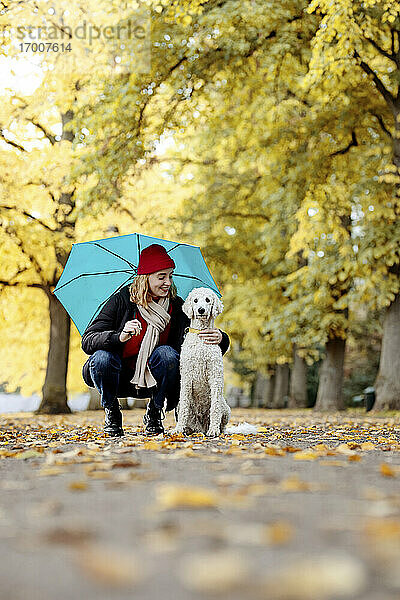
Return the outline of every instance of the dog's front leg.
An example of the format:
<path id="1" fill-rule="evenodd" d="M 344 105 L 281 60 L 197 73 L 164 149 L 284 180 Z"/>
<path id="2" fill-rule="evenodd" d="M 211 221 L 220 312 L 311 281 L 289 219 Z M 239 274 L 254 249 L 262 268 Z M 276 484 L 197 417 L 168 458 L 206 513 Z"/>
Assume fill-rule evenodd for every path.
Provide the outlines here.
<path id="1" fill-rule="evenodd" d="M 210 415 L 210 421 L 208 430 L 206 435 L 212 437 L 216 437 L 220 435 L 221 431 L 221 424 L 223 413 L 223 374 L 216 369 L 210 374 L 209 380 L 211 396 Z"/>
<path id="2" fill-rule="evenodd" d="M 175 428 L 172 433 L 183 433 L 189 424 L 190 414 L 191 382 L 182 374 L 181 375 L 181 383 L 179 403 L 178 420 Z"/>
<path id="3" fill-rule="evenodd" d="M 229 406 L 224 399 L 224 404 L 222 417 L 221 424 L 221 433 L 224 433 L 225 428 L 227 424 L 229 421 L 231 413 L 231 410 Z"/>

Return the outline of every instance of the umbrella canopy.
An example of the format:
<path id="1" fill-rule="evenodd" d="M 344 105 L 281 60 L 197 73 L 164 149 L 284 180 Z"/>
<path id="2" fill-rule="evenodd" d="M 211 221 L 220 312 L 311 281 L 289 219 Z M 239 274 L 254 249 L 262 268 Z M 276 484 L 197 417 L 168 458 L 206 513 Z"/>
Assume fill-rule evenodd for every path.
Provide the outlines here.
<path id="1" fill-rule="evenodd" d="M 113 294 L 132 281 L 136 275 L 140 252 L 149 245 L 156 243 L 162 245 L 174 261 L 176 266 L 173 273 L 173 279 L 178 291 L 178 295 L 185 299 L 191 290 L 197 287 L 208 287 L 220 296 L 222 296 L 208 269 L 199 247 L 187 244 L 164 240 L 136 233 L 126 235 L 74 244 L 62 274 L 53 293 L 65 308 L 81 335 Z"/>

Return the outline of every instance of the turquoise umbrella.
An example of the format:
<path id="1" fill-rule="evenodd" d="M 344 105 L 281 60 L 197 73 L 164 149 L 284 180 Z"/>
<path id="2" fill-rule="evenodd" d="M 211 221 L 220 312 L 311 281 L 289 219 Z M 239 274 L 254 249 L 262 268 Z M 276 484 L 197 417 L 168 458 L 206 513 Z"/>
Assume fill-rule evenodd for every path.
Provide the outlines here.
<path id="1" fill-rule="evenodd" d="M 140 252 L 149 245 L 156 243 L 163 246 L 175 263 L 173 279 L 178 291 L 178 295 L 185 299 L 191 290 L 197 287 L 208 287 L 221 296 L 220 292 L 209 271 L 199 247 L 187 244 L 164 240 L 136 233 L 126 235 L 74 244 L 62 274 L 53 293 L 65 308 L 81 335 L 113 294 L 132 281 L 136 275 Z"/>

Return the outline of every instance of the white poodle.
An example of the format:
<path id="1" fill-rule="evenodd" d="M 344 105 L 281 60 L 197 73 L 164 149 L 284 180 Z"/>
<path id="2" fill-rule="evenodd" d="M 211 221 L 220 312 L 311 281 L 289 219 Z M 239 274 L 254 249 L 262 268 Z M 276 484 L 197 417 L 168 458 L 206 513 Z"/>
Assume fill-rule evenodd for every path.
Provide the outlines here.
<path id="1" fill-rule="evenodd" d="M 223 305 L 215 293 L 207 288 L 196 288 L 191 291 L 183 305 L 182 310 L 191 320 L 189 328 L 181 349 L 180 362 L 181 384 L 178 408 L 178 421 L 175 429 L 175 433 L 204 433 L 208 436 L 213 437 L 219 436 L 224 430 L 229 420 L 231 411 L 223 396 L 224 376 L 222 354 L 218 344 L 206 344 L 197 336 L 200 330 L 214 327 L 214 318 L 223 311 Z"/>

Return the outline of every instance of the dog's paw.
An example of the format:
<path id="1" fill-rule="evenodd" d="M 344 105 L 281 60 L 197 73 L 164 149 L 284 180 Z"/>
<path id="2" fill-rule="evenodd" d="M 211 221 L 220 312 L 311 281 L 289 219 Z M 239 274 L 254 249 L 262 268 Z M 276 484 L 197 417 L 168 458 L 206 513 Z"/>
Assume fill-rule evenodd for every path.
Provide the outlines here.
<path id="1" fill-rule="evenodd" d="M 220 434 L 220 432 L 218 428 L 209 428 L 206 434 L 207 437 L 218 437 Z"/>
<path id="2" fill-rule="evenodd" d="M 184 429 L 183 427 L 175 426 L 175 427 L 172 431 L 171 433 L 174 434 L 182 434 L 184 433 Z"/>

